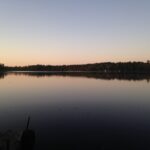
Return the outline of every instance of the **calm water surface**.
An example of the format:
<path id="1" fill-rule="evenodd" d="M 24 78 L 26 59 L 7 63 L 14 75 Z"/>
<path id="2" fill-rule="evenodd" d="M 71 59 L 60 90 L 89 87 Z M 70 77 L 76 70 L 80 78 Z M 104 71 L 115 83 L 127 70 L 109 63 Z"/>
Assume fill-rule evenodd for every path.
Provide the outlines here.
<path id="1" fill-rule="evenodd" d="M 39 150 L 43 149 L 49 149 L 53 146 L 53 149 L 76 149 L 88 149 L 86 148 L 95 149 L 99 146 L 97 149 L 112 149 L 116 148 L 121 149 L 137 149 L 142 147 L 144 149 L 150 149 L 150 83 L 146 80 L 120 80 L 116 79 L 110 80 L 91 77 L 89 78 L 82 76 L 63 76 L 61 75 L 41 76 L 22 74 L 15 74 L 11 73 L 0 79 L 0 132 L 7 131 L 8 129 L 15 130 L 20 130 L 25 129 L 27 117 L 29 114 L 31 118 L 30 128 L 34 129 L 36 133 L 36 140 L 35 149 Z"/>

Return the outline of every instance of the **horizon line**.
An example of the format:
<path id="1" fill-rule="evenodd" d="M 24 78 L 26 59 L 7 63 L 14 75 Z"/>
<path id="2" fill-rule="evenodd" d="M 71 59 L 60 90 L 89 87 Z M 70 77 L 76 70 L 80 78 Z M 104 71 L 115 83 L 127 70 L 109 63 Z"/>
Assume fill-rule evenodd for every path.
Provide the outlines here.
<path id="1" fill-rule="evenodd" d="M 76 64 L 78 63 L 70 64 L 59 64 L 61 65 L 55 64 L 56 65 L 52 64 L 54 65 L 50 64 L 45 64 L 39 63 L 35 64 L 21 65 L 11 65 L 13 66 L 9 65 L 5 65 L 6 64 L 4 63 L 0 63 L 1 64 L 2 64 L 6 66 L 7 67 L 21 67 L 34 66 L 38 65 L 49 66 L 66 66 L 81 65 L 86 65 L 95 64 L 110 63 L 139 63 L 137 62 L 144 63 L 150 63 L 150 60 L 146 60 L 148 61 L 108 61 L 96 62 L 90 63 L 92 62 L 88 63 L 82 63 Z"/>

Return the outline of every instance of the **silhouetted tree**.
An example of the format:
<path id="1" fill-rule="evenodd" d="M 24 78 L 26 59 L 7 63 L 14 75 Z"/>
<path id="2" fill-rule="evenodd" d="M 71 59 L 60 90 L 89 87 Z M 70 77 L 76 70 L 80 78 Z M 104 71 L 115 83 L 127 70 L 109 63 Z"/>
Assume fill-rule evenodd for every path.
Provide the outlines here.
<path id="1" fill-rule="evenodd" d="M 0 71 L 4 71 L 4 64 L 1 64 L 0 62 Z"/>

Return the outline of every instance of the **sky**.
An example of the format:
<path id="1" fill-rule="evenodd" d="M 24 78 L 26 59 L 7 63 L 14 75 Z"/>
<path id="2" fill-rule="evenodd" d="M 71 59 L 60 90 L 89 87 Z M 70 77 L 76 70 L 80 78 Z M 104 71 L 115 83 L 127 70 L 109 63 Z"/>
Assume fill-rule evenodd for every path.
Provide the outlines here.
<path id="1" fill-rule="evenodd" d="M 13 66 L 16 65 L 47 64 L 55 65 L 66 64 L 80 64 L 112 61 L 116 62 L 121 61 L 147 61 L 150 57 L 150 0 L 0 0 L 0 62 Z"/>

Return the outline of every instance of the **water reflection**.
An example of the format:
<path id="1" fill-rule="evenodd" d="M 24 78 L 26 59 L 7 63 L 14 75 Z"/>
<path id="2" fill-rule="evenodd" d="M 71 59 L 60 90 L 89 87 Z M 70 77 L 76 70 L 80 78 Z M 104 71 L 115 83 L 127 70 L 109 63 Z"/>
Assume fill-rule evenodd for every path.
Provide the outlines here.
<path id="1" fill-rule="evenodd" d="M 35 146 L 35 150 L 48 149 L 58 150 L 62 149 L 69 150 L 82 150 L 86 149 L 110 150 L 114 149 L 117 150 L 137 150 L 139 149 L 150 150 L 150 116 L 149 118 L 150 110 L 150 92 L 149 94 L 150 84 L 146 84 L 146 80 L 149 80 L 149 76 L 144 74 L 140 75 L 124 75 L 89 73 L 61 73 L 25 72 L 22 73 L 18 72 L 12 72 L 4 75 L 0 83 L 0 131 L 7 131 L 9 128 L 12 131 L 17 131 L 25 128 L 26 120 L 26 116 L 31 115 L 32 120 L 30 126 L 35 132 L 36 139 Z"/>
<path id="2" fill-rule="evenodd" d="M 23 75 L 37 77 L 48 77 L 55 76 L 72 77 L 80 77 L 91 78 L 98 79 L 113 80 L 117 79 L 118 80 L 127 80 L 131 81 L 131 80 L 135 81 L 142 80 L 147 80 L 148 83 L 150 80 L 150 74 L 142 74 L 144 73 L 138 74 L 117 74 L 113 73 L 113 74 L 94 72 L 8 72 L 6 73 L 0 73 L 0 79 L 4 79 L 4 77 L 11 74 L 18 75 Z"/>
<path id="3" fill-rule="evenodd" d="M 4 79 L 5 75 L 7 75 L 7 74 L 2 72 L 2 74 L 0 71 L 0 79 Z"/>

